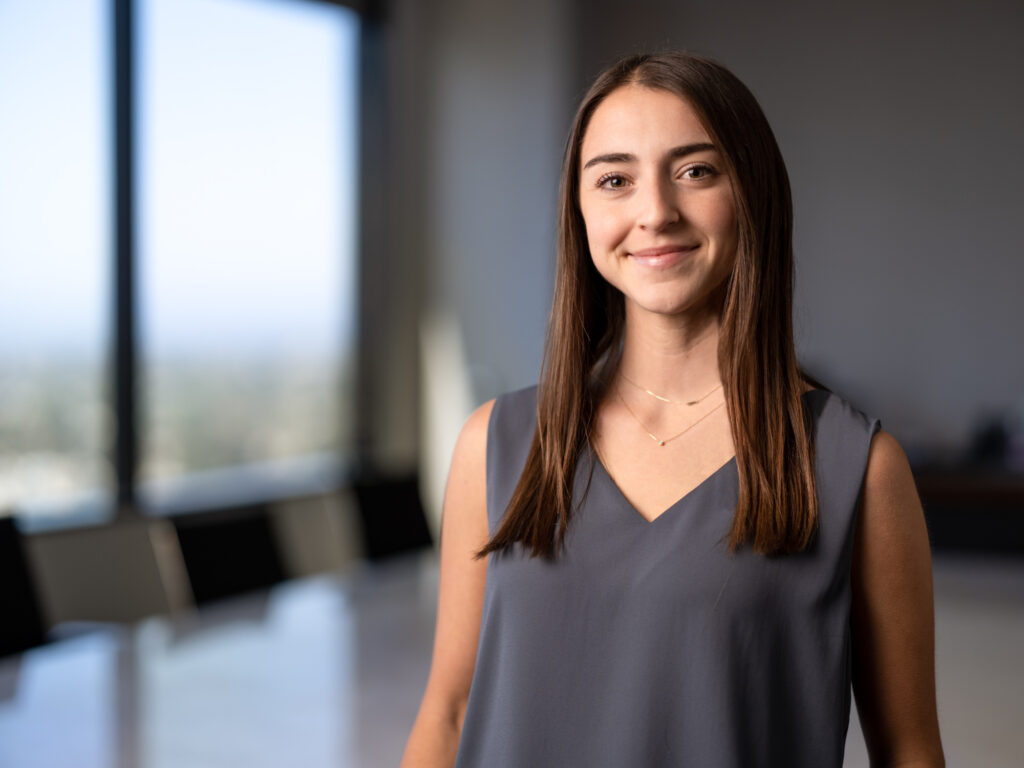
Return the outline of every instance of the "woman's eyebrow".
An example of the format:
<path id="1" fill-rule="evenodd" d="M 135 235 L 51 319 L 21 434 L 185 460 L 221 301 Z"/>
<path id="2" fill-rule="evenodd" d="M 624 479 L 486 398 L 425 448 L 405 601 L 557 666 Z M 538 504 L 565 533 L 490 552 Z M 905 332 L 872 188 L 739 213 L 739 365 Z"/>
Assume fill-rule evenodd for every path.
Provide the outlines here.
<path id="1" fill-rule="evenodd" d="M 583 165 L 582 171 L 600 163 L 622 163 L 635 162 L 637 158 L 635 155 L 628 153 L 608 153 L 593 157 Z M 696 152 L 717 149 L 714 145 L 706 142 L 677 146 L 668 151 L 668 156 L 672 159 L 676 159 Z"/>

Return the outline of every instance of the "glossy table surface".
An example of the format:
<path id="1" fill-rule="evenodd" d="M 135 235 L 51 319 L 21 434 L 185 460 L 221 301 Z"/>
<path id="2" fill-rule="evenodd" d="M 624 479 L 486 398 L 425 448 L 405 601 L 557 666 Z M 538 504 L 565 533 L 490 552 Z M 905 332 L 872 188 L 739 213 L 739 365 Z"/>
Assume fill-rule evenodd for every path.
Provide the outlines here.
<path id="1" fill-rule="evenodd" d="M 330 766 L 397 765 L 418 704 L 429 662 L 436 583 L 436 561 L 431 554 L 401 558 L 385 566 L 359 565 L 349 573 L 283 583 L 269 591 L 210 605 L 191 615 L 148 619 L 134 626 L 101 626 L 0 661 L 0 763 L 1 767 L 64 766 L 83 768 L 266 766 Z"/>
<path id="2" fill-rule="evenodd" d="M 285 583 L 267 592 L 209 606 L 190 616 L 151 619 L 130 627 L 107 627 L 0 661 L 0 768 L 242 768 L 270 766 L 393 768 L 398 765 L 426 684 L 432 648 L 438 582 L 437 559 L 432 550 L 375 565 L 359 564 L 346 573 Z M 1024 642 L 1024 559 L 937 555 L 934 560 L 936 671 L 940 721 L 947 766 L 1024 767 L 1024 674 L 1020 658 Z M 867 768 L 869 762 L 855 712 L 847 740 L 845 768 Z"/>

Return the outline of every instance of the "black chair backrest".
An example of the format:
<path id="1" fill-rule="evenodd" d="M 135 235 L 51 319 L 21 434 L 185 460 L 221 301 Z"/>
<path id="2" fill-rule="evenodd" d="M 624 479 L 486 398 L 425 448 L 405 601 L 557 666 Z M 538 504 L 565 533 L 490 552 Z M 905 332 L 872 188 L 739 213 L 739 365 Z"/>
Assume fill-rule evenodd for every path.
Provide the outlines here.
<path id="1" fill-rule="evenodd" d="M 201 604 L 244 593 L 268 588 L 285 579 L 285 571 L 267 509 L 261 505 L 211 513 L 200 513 L 176 516 L 173 520 L 195 601 Z"/>
<path id="2" fill-rule="evenodd" d="M 0 521 L 0 657 L 23 651 L 46 642 L 46 632 L 31 571 L 26 557 L 21 534 L 10 516 L 1 516 Z"/>
<path id="3" fill-rule="evenodd" d="M 365 556 L 371 560 L 382 560 L 391 556 L 428 547 L 433 543 L 420 498 L 418 477 L 414 475 L 375 475 L 367 474 L 352 479 L 351 487 L 359 508 Z"/>

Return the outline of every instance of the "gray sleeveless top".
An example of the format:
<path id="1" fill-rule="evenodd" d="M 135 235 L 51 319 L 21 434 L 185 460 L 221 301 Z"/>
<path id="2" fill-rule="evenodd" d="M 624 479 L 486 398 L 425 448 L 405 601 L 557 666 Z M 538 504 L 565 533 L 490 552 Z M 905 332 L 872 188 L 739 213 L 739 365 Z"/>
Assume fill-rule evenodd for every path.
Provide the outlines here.
<path id="1" fill-rule="evenodd" d="M 833 392 L 815 389 L 802 396 L 815 428 L 820 530 L 811 548 L 801 554 L 769 559 L 745 547 L 730 557 L 725 541 L 739 493 L 735 457 L 650 523 L 636 512 L 589 449 L 582 451 L 575 478 L 575 505 L 590 480 L 589 491 L 567 530 L 566 547 L 554 561 L 529 557 L 522 548 L 489 557 L 477 658 L 455 768 L 654 768 L 671 765 L 698 768 L 828 768 L 842 764 L 850 710 L 850 570 L 854 520 L 871 438 L 882 426 Z M 497 529 L 525 463 L 535 425 L 536 385 L 500 395 L 489 418 L 486 464 L 487 511 L 492 535 Z"/>

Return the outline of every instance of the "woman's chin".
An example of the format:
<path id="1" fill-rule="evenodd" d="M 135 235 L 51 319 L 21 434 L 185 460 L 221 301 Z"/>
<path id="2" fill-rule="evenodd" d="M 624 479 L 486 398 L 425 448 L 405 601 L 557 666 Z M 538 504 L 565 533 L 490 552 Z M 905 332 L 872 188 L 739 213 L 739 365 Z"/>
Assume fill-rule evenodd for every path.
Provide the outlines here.
<path id="1" fill-rule="evenodd" d="M 693 305 L 693 295 L 688 291 L 666 290 L 662 286 L 662 290 L 650 290 L 634 292 L 626 295 L 626 304 L 631 305 L 633 309 L 653 314 L 676 315 L 685 311 Z"/>
<path id="2" fill-rule="evenodd" d="M 702 300 L 689 293 L 685 295 L 661 296 L 626 296 L 626 315 L 628 320 L 631 316 L 636 320 L 660 317 L 668 318 L 693 317 L 701 317 L 711 314 L 719 314 L 721 307 L 713 307 L 714 302 L 711 296 L 705 294 Z"/>

